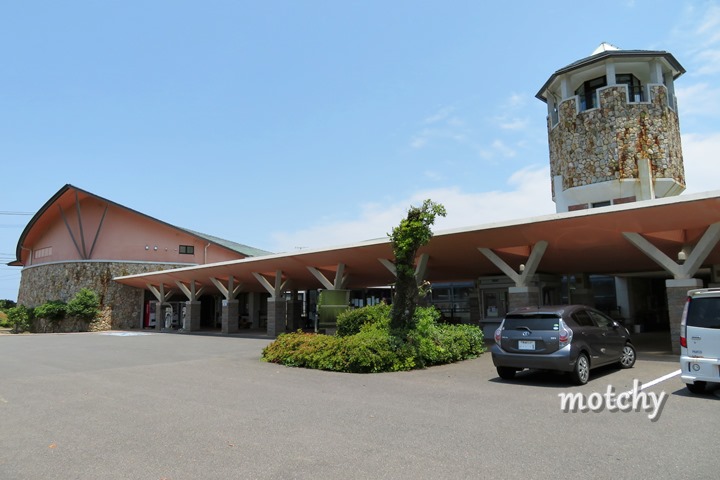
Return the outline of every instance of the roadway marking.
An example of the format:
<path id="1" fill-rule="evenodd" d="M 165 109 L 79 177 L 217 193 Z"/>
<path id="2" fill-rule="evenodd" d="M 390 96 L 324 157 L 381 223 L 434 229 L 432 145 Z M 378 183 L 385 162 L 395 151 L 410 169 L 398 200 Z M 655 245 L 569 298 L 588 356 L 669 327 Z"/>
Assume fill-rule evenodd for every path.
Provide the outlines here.
<path id="1" fill-rule="evenodd" d="M 135 336 L 154 335 L 154 333 L 146 332 L 99 332 L 100 335 L 115 336 Z"/>
<path id="2" fill-rule="evenodd" d="M 643 383 L 638 391 L 641 391 L 678 375 L 681 373 L 681 369 L 680 369 L 668 374 L 646 383 Z M 630 390 L 625 393 L 631 394 L 635 390 Z"/>

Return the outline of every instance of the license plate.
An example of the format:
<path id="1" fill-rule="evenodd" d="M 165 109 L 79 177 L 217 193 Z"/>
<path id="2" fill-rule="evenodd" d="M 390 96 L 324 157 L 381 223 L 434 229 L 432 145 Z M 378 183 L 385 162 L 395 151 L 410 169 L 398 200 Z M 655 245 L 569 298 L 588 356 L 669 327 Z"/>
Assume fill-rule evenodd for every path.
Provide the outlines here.
<path id="1" fill-rule="evenodd" d="M 531 341 L 519 340 L 518 343 L 518 349 L 521 350 L 535 350 L 535 341 Z"/>

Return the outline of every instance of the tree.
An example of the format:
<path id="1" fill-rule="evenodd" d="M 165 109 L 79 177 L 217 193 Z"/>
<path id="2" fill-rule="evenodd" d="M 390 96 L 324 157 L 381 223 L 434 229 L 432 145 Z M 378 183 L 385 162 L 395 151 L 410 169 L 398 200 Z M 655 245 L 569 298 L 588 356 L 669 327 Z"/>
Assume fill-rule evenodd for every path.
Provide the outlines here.
<path id="1" fill-rule="evenodd" d="M 5 300 L 0 300 L 0 310 L 2 310 L 3 311 L 17 306 L 16 302 L 12 300 L 4 299 Z"/>
<path id="2" fill-rule="evenodd" d="M 100 303 L 97 295 L 94 291 L 87 288 L 83 288 L 67 303 L 67 315 L 90 321 L 94 320 L 99 315 Z"/>
<path id="3" fill-rule="evenodd" d="M 419 291 L 415 271 L 415 260 L 418 250 L 429 242 L 432 236 L 431 227 L 438 216 L 446 217 L 446 211 L 444 206 L 426 199 L 421 207 L 410 207 L 406 218 L 389 234 L 395 258 L 396 280 L 396 287 L 393 299 L 391 328 L 407 328 L 413 325 L 414 313 L 419 300 Z"/>

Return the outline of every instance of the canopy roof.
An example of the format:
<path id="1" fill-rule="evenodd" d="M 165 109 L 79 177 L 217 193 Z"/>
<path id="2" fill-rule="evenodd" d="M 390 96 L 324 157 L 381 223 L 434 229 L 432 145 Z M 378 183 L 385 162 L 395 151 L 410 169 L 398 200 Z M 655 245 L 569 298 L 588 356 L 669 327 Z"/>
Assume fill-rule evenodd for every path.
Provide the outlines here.
<path id="1" fill-rule="evenodd" d="M 425 277 L 429 282 L 468 281 L 483 276 L 499 275 L 503 272 L 477 249 L 489 248 L 515 270 L 527 260 L 533 246 L 541 242 L 547 242 L 547 248 L 537 268 L 537 273 L 560 274 L 584 273 L 605 274 L 630 274 L 662 270 L 657 264 L 624 236 L 624 232 L 638 233 L 673 260 L 684 246 L 696 244 L 711 224 L 720 222 L 720 191 L 674 197 L 499 223 L 436 232 L 429 244 L 418 252 L 429 256 Z M 360 288 L 394 283 L 393 273 L 378 259 L 393 260 L 392 248 L 387 238 L 344 246 L 300 251 L 115 278 L 120 283 L 140 288 L 163 285 L 173 287 L 179 282 L 206 286 L 210 291 L 215 290 L 211 278 L 224 282 L 232 275 L 234 285 L 242 284 L 240 291 L 266 291 L 256 274 L 262 275 L 272 283 L 279 270 L 288 290 L 327 288 L 308 267 L 316 268 L 332 283 L 338 269 L 347 279 L 344 288 Z M 720 247 L 715 244 L 702 265 L 720 264 Z"/>

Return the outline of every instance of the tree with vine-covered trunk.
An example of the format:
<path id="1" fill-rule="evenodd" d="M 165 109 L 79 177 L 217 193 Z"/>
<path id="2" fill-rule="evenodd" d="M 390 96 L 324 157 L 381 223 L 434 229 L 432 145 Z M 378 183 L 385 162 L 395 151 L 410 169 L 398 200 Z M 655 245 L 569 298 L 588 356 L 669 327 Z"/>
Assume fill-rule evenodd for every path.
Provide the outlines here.
<path id="1" fill-rule="evenodd" d="M 406 218 L 389 234 L 395 258 L 396 279 L 395 292 L 393 299 L 391 327 L 396 329 L 412 327 L 414 320 L 414 313 L 419 300 L 419 290 L 415 272 L 415 261 L 418 249 L 427 244 L 432 236 L 431 226 L 434 224 L 436 217 L 447 215 L 444 206 L 428 199 L 423 202 L 422 207 L 410 207 Z"/>

